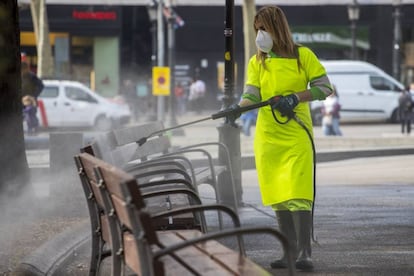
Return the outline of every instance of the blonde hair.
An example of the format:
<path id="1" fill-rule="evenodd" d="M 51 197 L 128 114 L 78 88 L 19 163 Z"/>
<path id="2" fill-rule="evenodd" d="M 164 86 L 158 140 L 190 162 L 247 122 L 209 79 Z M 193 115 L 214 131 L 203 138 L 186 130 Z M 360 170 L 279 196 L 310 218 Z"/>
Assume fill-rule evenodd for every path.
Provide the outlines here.
<path id="1" fill-rule="evenodd" d="M 270 34 L 273 40 L 273 46 L 272 51 L 281 56 L 288 58 L 294 58 L 298 60 L 298 70 L 300 70 L 300 66 L 298 48 L 299 44 L 296 44 L 293 40 L 289 25 L 286 17 L 283 11 L 279 7 L 275 6 L 266 6 L 259 9 L 254 18 L 254 28 L 257 34 L 258 31 L 257 24 L 261 23 L 264 28 L 266 32 Z M 260 60 L 262 64 L 266 69 L 264 60 L 265 61 L 267 54 L 262 52 L 258 49 L 256 57 Z"/>
<path id="2" fill-rule="evenodd" d="M 23 105 L 27 106 L 32 105 L 32 106 L 36 106 L 36 102 L 35 98 L 29 95 L 24 96 L 22 97 L 22 101 Z"/>

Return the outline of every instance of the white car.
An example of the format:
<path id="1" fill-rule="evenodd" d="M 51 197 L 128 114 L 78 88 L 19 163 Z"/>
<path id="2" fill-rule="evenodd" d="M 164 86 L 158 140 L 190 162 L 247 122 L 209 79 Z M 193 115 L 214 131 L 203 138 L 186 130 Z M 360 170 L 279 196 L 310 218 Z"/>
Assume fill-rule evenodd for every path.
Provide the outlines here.
<path id="1" fill-rule="evenodd" d="M 108 99 L 94 92 L 86 86 L 79 82 L 74 81 L 44 80 L 44 88 L 38 99 L 44 104 L 44 111 L 40 110 L 43 107 L 39 106 L 37 114 L 42 127 L 92 127 L 98 130 L 107 130 L 128 123 L 131 117 L 131 113 L 127 104 L 112 102 Z"/>

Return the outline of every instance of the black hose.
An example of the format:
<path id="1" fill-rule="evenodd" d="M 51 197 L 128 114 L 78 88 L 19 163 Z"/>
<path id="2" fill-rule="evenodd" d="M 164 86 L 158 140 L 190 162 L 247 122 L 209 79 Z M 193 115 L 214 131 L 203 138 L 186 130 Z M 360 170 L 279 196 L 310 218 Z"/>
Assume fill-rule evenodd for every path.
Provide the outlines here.
<path id="1" fill-rule="evenodd" d="M 312 136 L 309 130 L 305 125 L 302 120 L 301 120 L 294 114 L 293 118 L 306 132 L 308 136 L 311 143 L 313 154 L 313 184 L 314 192 L 313 196 L 312 213 L 312 230 L 311 228 L 312 240 L 317 244 L 318 244 L 317 240 L 314 235 L 314 211 L 316 195 L 316 150 L 313 137 Z"/>
<path id="2" fill-rule="evenodd" d="M 311 229 L 312 236 L 312 240 L 317 244 L 318 244 L 317 240 L 314 235 L 314 222 L 313 224 L 314 218 L 314 204 L 316 197 L 316 150 L 313 137 L 312 136 L 309 130 L 303 122 L 303 121 L 299 119 L 293 111 L 285 117 L 287 117 L 287 121 L 282 121 L 278 119 L 274 111 L 274 109 L 272 109 L 272 114 L 275 121 L 280 124 L 284 124 L 288 123 L 291 119 L 294 119 L 306 132 L 308 136 L 311 143 L 313 154 L 313 184 L 314 192 L 313 196 L 312 213 L 312 231 Z"/>

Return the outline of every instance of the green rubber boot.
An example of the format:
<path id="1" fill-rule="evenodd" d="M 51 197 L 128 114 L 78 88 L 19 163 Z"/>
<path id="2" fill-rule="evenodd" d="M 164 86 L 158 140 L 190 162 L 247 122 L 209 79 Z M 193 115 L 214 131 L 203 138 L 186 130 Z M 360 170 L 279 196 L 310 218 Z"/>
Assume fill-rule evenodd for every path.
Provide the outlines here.
<path id="1" fill-rule="evenodd" d="M 302 270 L 309 271 L 313 270 L 313 265 L 311 257 L 311 241 L 312 219 L 312 215 L 311 211 L 295 211 L 297 212 L 292 212 L 293 220 L 297 234 L 297 239 L 298 243 L 297 244 L 298 256 L 296 260 L 296 268 Z"/>
<path id="2" fill-rule="evenodd" d="M 275 211 L 279 227 L 280 230 L 283 235 L 285 235 L 288 240 L 290 248 L 291 248 L 292 254 L 295 259 L 296 255 L 296 246 L 297 242 L 294 222 L 293 221 L 292 212 L 288 211 L 289 210 L 283 211 Z M 284 252 L 283 258 L 276 260 L 270 264 L 271 268 L 277 269 L 280 268 L 287 268 L 287 256 Z"/>

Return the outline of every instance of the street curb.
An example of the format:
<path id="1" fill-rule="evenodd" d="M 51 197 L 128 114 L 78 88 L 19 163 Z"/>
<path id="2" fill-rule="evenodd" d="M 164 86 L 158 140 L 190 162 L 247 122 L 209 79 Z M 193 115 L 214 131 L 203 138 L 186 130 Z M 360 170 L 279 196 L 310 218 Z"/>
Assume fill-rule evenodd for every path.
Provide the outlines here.
<path id="1" fill-rule="evenodd" d="M 54 132 L 46 136 L 39 135 L 37 136 L 26 136 L 24 137 L 26 150 L 30 150 L 49 149 L 50 147 L 50 135 L 59 134 L 63 133 L 61 132 Z M 73 132 L 66 132 L 64 133 L 71 134 L 78 133 L 82 133 L 83 141 L 84 145 L 89 143 L 96 136 L 92 134 L 83 134 L 83 133 L 79 131 L 75 131 Z"/>
<path id="2" fill-rule="evenodd" d="M 316 154 L 316 162 L 318 163 L 338 161 L 357 158 L 382 157 L 389 156 L 406 155 L 410 155 L 414 154 L 414 147 L 407 147 L 403 148 L 399 147 L 400 148 L 386 148 L 364 149 L 355 149 L 351 150 L 318 152 Z M 256 169 L 254 155 L 245 155 L 241 157 L 241 170 L 249 170 Z M 191 162 L 196 166 L 208 166 L 208 161 L 204 159 L 196 159 Z M 32 167 L 32 169 L 36 175 L 48 172 L 48 168 L 36 167 Z M 219 164 L 219 160 L 215 157 L 213 160 L 215 164 Z"/>
<path id="3" fill-rule="evenodd" d="M 327 152 L 323 152 L 317 153 L 316 159 L 317 163 L 322 162 L 329 162 L 357 158 L 381 157 L 389 156 L 406 155 L 410 155 L 414 154 L 414 147 L 400 147 L 396 148 L 382 148 L 370 149 L 348 150 Z"/>
<path id="4" fill-rule="evenodd" d="M 86 221 L 79 226 L 67 230 L 59 234 L 41 246 L 32 253 L 24 258 L 16 269 L 13 275 L 22 276 L 47 276 L 56 275 L 60 268 L 72 260 L 76 257 L 74 253 L 85 244 L 90 241 L 90 225 L 89 221 Z"/>
<path id="5" fill-rule="evenodd" d="M 25 136 L 25 146 L 26 150 L 43 149 L 48 149 L 49 147 L 49 137 L 41 136 Z"/>
<path id="6" fill-rule="evenodd" d="M 317 152 L 316 155 L 316 162 L 318 163 L 338 161 L 357 158 L 380 157 L 402 155 L 410 155 L 414 154 L 414 147 L 407 148 L 387 148 L 365 149 L 361 149 L 337 151 Z M 254 155 L 246 155 L 241 157 L 241 170 L 249 170 L 256 169 L 255 164 L 255 160 Z M 202 159 L 198 160 L 193 160 L 194 166 L 201 165 L 208 165 L 207 161 Z M 213 160 L 215 163 L 219 163 L 217 158 Z"/>

